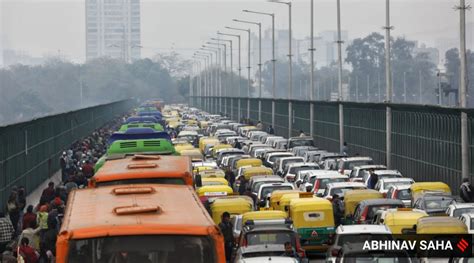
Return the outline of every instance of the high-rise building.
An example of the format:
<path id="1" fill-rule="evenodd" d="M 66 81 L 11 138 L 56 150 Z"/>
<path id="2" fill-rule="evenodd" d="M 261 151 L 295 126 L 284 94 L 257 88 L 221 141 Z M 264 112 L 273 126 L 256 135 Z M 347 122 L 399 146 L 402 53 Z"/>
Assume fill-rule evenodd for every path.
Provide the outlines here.
<path id="1" fill-rule="evenodd" d="M 135 60 L 140 59 L 141 49 L 140 33 L 141 29 L 140 24 L 140 0 L 86 0 L 86 59 L 88 60 L 99 57 L 110 57 L 122 59 L 128 62 Z"/>

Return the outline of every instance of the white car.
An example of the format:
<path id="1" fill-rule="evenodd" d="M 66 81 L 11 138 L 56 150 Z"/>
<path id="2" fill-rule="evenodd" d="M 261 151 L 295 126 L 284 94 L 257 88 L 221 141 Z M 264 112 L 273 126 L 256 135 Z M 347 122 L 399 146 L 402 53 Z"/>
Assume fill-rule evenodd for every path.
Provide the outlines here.
<path id="1" fill-rule="evenodd" d="M 364 175 L 367 174 L 369 169 L 380 170 L 385 170 L 388 168 L 384 165 L 364 165 L 362 166 L 358 166 L 353 168 L 349 176 L 349 180 L 351 181 L 358 182 L 362 182 L 363 180 Z"/>
<path id="2" fill-rule="evenodd" d="M 366 165 L 370 165 L 373 164 L 373 159 L 369 157 L 345 157 L 340 159 L 337 167 L 338 171 L 342 174 L 348 175 L 349 176 L 352 171 L 352 169 L 358 166 Z"/>
<path id="3" fill-rule="evenodd" d="M 384 225 L 358 224 L 360 225 L 341 225 L 337 227 L 333 245 L 327 250 L 326 255 L 326 262 L 335 263 L 338 254 L 343 246 L 352 243 L 361 242 L 372 239 L 373 237 L 382 238 L 389 240 L 392 240 L 392 234 L 388 227 Z"/>
<path id="4" fill-rule="evenodd" d="M 397 170 L 377 170 L 373 172 L 377 175 L 379 180 L 387 178 L 401 178 L 403 177 L 401 173 Z M 363 179 L 363 183 L 367 186 L 370 179 L 370 173 L 365 173 Z"/>
<path id="5" fill-rule="evenodd" d="M 297 157 L 293 156 L 291 157 L 282 157 L 277 160 L 273 167 L 274 168 L 274 172 L 278 175 L 283 176 L 283 174 L 285 166 L 291 163 L 304 163 L 304 159 L 301 157 Z"/>
<path id="6" fill-rule="evenodd" d="M 331 183 L 327 184 L 326 188 L 322 196 L 324 198 L 331 200 L 333 195 L 336 194 L 343 199 L 345 192 L 352 190 L 363 189 L 367 189 L 366 185 L 362 183 L 356 182 L 339 182 L 337 183 Z"/>
<path id="7" fill-rule="evenodd" d="M 266 204 L 266 202 L 271 195 L 273 191 L 278 190 L 294 190 L 294 188 L 293 184 L 289 183 L 265 183 L 267 184 L 262 184 L 259 189 L 257 195 L 257 204 L 261 206 L 267 205 Z"/>
<path id="8" fill-rule="evenodd" d="M 319 165 L 318 165 L 314 163 L 302 162 L 298 162 L 296 163 L 292 163 L 286 166 L 283 172 L 283 176 L 285 180 L 286 181 L 291 183 L 295 182 L 297 175 L 300 171 L 317 170 L 319 170 Z"/>
<path id="9" fill-rule="evenodd" d="M 474 217 L 474 213 L 466 213 L 464 214 L 463 214 L 459 217 L 460 221 L 462 221 L 467 227 L 469 235 L 470 234 L 474 234 L 474 222 L 473 224 Z"/>
<path id="10" fill-rule="evenodd" d="M 411 185 L 392 185 L 388 190 L 386 194 L 386 198 L 391 199 L 397 199 L 402 200 L 406 207 L 411 207 L 411 194 L 410 189 Z"/>
<path id="11" fill-rule="evenodd" d="M 290 157 L 294 156 L 294 154 L 287 152 L 272 152 L 267 155 L 266 158 L 264 162 L 265 166 L 272 168 L 275 162 L 278 158 L 285 157 Z"/>
<path id="12" fill-rule="evenodd" d="M 474 203 L 456 203 L 448 206 L 446 213 L 448 216 L 457 218 L 463 214 L 468 213 L 474 213 Z"/>
<path id="13" fill-rule="evenodd" d="M 375 186 L 375 190 L 379 191 L 381 193 L 386 197 L 388 191 L 391 186 L 412 185 L 415 181 L 411 178 L 405 178 L 401 177 L 403 178 L 385 178 L 379 179 L 379 180 Z"/>

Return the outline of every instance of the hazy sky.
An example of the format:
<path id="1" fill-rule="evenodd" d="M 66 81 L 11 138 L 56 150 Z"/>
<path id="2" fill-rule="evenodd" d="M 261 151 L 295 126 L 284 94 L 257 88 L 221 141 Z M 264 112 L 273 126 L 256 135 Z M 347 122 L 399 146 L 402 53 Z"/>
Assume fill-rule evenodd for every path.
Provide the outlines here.
<path id="1" fill-rule="evenodd" d="M 271 26 L 269 17 L 247 14 L 240 12 L 244 9 L 276 13 L 277 27 L 288 28 L 288 9 L 286 5 L 271 3 L 261 0 L 219 0 L 214 1 L 192 0 L 142 0 L 141 13 L 143 57 L 148 57 L 160 51 L 169 51 L 173 47 L 178 52 L 188 55 L 193 52 L 218 30 L 224 31 L 224 26 L 243 26 L 230 21 L 234 18 L 262 21 L 265 28 Z M 85 60 L 85 0 L 0 0 L 0 17 L 1 41 L 4 48 L 24 51 L 34 56 L 59 53 L 67 58 L 76 61 Z M 410 39 L 417 39 L 429 45 L 434 45 L 436 38 L 457 38 L 459 34 L 459 22 L 458 13 L 453 8 L 460 1 L 454 0 L 392 0 L 392 24 L 395 28 L 393 35 L 404 35 Z M 382 27 L 385 22 L 385 0 L 342 0 L 342 27 L 349 32 L 349 38 L 354 39 L 375 31 L 383 33 Z M 315 0 L 315 31 L 336 30 L 336 0 Z M 295 38 L 302 38 L 309 35 L 309 0 L 293 0 L 293 25 Z M 474 10 L 468 12 L 468 22 L 474 22 Z M 471 5 L 474 0 L 467 0 Z"/>

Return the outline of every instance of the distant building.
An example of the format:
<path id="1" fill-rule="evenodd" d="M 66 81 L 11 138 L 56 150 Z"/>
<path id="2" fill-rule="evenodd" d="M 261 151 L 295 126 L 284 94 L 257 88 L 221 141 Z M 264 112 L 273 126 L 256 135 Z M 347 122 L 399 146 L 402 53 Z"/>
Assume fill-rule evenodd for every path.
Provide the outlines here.
<path id="1" fill-rule="evenodd" d="M 314 55 L 315 59 L 315 63 L 316 68 L 326 67 L 338 61 L 337 60 L 337 31 L 321 31 L 314 39 L 314 45 L 315 51 Z M 302 40 L 297 40 L 296 51 L 296 55 L 297 61 L 303 61 L 306 63 L 310 63 L 310 37 Z M 342 31 L 341 34 L 342 41 L 344 41 L 342 53 L 342 58 L 344 62 L 346 55 L 345 49 L 349 43 L 348 42 L 348 31 Z"/>
<path id="2" fill-rule="evenodd" d="M 141 31 L 140 16 L 140 0 L 86 0 L 86 59 L 88 60 L 99 57 L 110 57 L 122 59 L 128 62 L 135 60 L 140 59 L 141 55 L 141 39 L 140 35 Z"/>
<path id="3" fill-rule="evenodd" d="M 425 44 L 421 44 L 419 47 L 417 42 L 415 49 L 414 47 L 413 51 L 413 55 L 415 56 L 419 54 L 425 53 L 427 54 L 430 61 L 434 64 L 438 66 L 440 62 L 440 54 L 438 49 L 433 47 L 426 47 L 426 45 Z"/>

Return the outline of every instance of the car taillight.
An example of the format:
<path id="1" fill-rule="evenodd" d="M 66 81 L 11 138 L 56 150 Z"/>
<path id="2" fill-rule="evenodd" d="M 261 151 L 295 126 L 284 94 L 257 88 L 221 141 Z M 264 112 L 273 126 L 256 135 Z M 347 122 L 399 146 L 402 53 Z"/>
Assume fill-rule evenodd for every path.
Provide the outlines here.
<path id="1" fill-rule="evenodd" d="M 339 169 L 339 173 L 343 175 L 344 175 L 344 169 Z"/>
<path id="2" fill-rule="evenodd" d="M 392 195 L 391 198 L 394 197 L 394 199 L 399 199 L 397 198 L 398 194 L 398 192 L 400 191 L 396 190 L 395 190 Z"/>
<path id="3" fill-rule="evenodd" d="M 360 224 L 362 224 L 363 221 L 365 221 L 368 213 L 368 208 L 365 208 L 363 212 L 360 217 L 359 221 L 357 222 Z"/>
<path id="4" fill-rule="evenodd" d="M 314 188 L 314 194 L 317 194 L 318 190 L 319 190 L 320 182 L 319 180 L 316 180 Z"/>
<path id="5" fill-rule="evenodd" d="M 331 256 L 336 257 L 338 256 L 340 249 L 338 248 L 332 248 L 331 251 Z"/>

